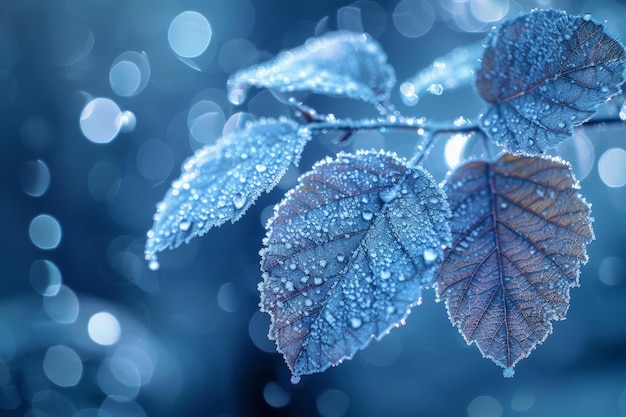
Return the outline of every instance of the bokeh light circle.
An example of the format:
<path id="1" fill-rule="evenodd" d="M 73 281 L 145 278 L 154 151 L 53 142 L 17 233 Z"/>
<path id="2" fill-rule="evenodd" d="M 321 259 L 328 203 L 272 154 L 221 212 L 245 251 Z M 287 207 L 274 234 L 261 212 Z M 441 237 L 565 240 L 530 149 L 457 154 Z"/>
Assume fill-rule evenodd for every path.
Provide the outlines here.
<path id="1" fill-rule="evenodd" d="M 76 321 L 79 311 L 79 303 L 78 298 L 74 292 L 69 287 L 62 285 L 57 294 L 51 297 L 44 297 L 43 300 L 44 309 L 50 318 L 59 323 L 72 323 Z"/>
<path id="2" fill-rule="evenodd" d="M 599 159 L 598 168 L 600 177 L 607 186 L 613 188 L 618 188 L 626 185 L 626 151 L 621 148 L 616 147 L 606 150 Z"/>
<path id="3" fill-rule="evenodd" d="M 40 197 L 46 192 L 50 184 L 50 172 L 46 164 L 41 160 L 34 161 L 29 161 L 24 164 L 20 172 L 20 184 L 24 192 L 29 195 L 35 197 Z"/>
<path id="4" fill-rule="evenodd" d="M 37 216 L 31 221 L 29 229 L 29 236 L 34 245 L 43 250 L 51 250 L 56 248 L 61 241 L 62 233 L 61 227 L 58 221 L 53 217 L 47 214 L 42 214 Z"/>
<path id="5" fill-rule="evenodd" d="M 83 134 L 90 141 L 96 143 L 107 143 L 113 140 L 118 134 L 122 126 L 122 113 L 118 105 L 110 99 L 106 98 L 96 98 L 87 103 L 80 116 L 80 127 Z"/>
<path id="6" fill-rule="evenodd" d="M 49 297 L 56 296 L 60 290 L 62 285 L 62 274 L 56 265 L 52 262 L 48 260 L 36 260 L 31 264 L 30 275 L 30 281 L 32 286 L 36 292 L 44 296 Z"/>
<path id="7" fill-rule="evenodd" d="M 88 323 L 88 333 L 90 338 L 96 343 L 100 345 L 106 346 L 115 344 L 119 340 L 121 332 L 121 327 L 116 317 L 110 313 L 106 312 L 100 312 L 91 316 Z"/>
<path id="8" fill-rule="evenodd" d="M 185 11 L 174 18 L 169 27 L 168 32 L 168 38 L 170 46 L 177 55 L 183 58 L 194 58 L 200 56 L 207 48 L 210 42 L 212 35 L 212 31 L 211 26 L 206 18 L 200 13 L 193 11 Z"/>
<path id="9" fill-rule="evenodd" d="M 77 385 L 81 378 L 83 371 L 83 365 L 81 360 L 77 353 L 69 347 L 62 345 L 56 345 L 48 349 L 44 358 L 43 367 L 44 372 L 50 381 L 59 386 L 64 387 L 71 387 Z"/>
<path id="10" fill-rule="evenodd" d="M 126 51 L 118 56 L 114 61 L 109 72 L 109 82 L 114 93 L 123 97 L 130 97 L 139 94 L 146 86 L 150 78 L 151 72 L 150 66 L 146 55 L 144 54 L 132 51 Z"/>

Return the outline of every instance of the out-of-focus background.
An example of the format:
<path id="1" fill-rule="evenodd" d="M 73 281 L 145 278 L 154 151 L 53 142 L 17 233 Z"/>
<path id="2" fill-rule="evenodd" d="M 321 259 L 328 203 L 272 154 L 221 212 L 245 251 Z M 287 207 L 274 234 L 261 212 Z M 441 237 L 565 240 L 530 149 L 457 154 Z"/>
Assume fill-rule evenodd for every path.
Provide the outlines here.
<path id="1" fill-rule="evenodd" d="M 554 334 L 516 368 L 515 378 L 505 380 L 500 369 L 463 341 L 430 290 L 405 324 L 340 366 L 291 385 L 288 369 L 266 336 L 270 318 L 258 311 L 259 250 L 266 220 L 283 193 L 318 159 L 341 150 L 386 147 L 409 157 L 416 138 L 406 134 L 361 133 L 341 148 L 330 134 L 315 141 L 306 149 L 299 169 L 292 169 L 274 192 L 263 196 L 240 222 L 222 226 L 178 249 L 160 254 L 161 269 L 152 272 L 143 258 L 143 247 L 156 205 L 176 177 L 185 158 L 249 116 L 288 115 L 288 110 L 271 92 L 253 89 L 244 106 L 229 104 L 225 87 L 229 74 L 302 43 L 310 36 L 339 28 L 367 31 L 381 43 L 399 78 L 391 99 L 403 114 L 444 122 L 461 116 L 474 122 L 485 107 L 471 84 L 455 89 L 435 85 L 412 106 L 404 105 L 398 86 L 456 47 L 476 45 L 499 20 L 539 7 L 556 7 L 574 14 L 590 13 L 614 35 L 626 40 L 626 5 L 619 1 L 406 0 L 382 2 L 260 0 L 194 1 L 103 0 L 0 0 L 0 415 L 103 417 L 180 416 L 458 416 L 481 417 L 520 416 L 626 416 L 626 130 L 583 130 L 558 150 L 573 162 L 585 196 L 593 205 L 596 239 L 589 247 L 590 262 L 582 268 L 581 287 L 574 289 L 567 321 L 554 324 Z M 344 116 L 377 116 L 371 106 L 347 100 L 300 96 L 320 112 Z M 439 180 L 455 162 L 454 146 L 441 139 L 426 165 Z M 617 117 L 624 98 L 619 97 L 600 110 L 603 116 Z"/>

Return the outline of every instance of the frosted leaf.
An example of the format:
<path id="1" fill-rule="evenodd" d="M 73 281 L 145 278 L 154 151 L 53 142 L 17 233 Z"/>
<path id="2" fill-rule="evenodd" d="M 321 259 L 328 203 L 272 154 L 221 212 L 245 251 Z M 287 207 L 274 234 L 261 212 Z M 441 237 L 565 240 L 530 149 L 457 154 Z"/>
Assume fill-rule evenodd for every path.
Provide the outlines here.
<path id="1" fill-rule="evenodd" d="M 214 226 L 218 226 L 229 220 L 233 222 L 239 219 L 262 192 L 271 190 L 286 172 L 290 164 L 297 164 L 304 146 L 310 137 L 308 129 L 299 129 L 299 124 L 284 118 L 277 120 L 268 118 L 248 123 L 244 129 L 236 131 L 219 139 L 215 145 L 205 147 L 199 150 L 183 164 L 181 176 L 173 182 L 162 202 L 158 203 L 153 226 L 149 232 L 145 250 L 147 259 L 152 260 L 157 252 L 167 248 L 174 248 L 196 236 L 202 235 Z"/>
<path id="2" fill-rule="evenodd" d="M 394 327 L 404 323 L 411 307 L 419 303 L 422 287 L 430 285 L 443 256 L 442 245 L 449 245 L 448 207 L 445 196 L 430 174 L 421 167 L 408 168 L 405 161 L 390 153 L 369 151 L 352 154 L 339 154 L 335 160 L 328 158 L 314 166 L 275 208 L 275 214 L 269 223 L 262 256 L 261 308 L 272 317 L 269 337 L 275 340 L 294 377 L 319 372 L 352 357 L 356 351 L 367 346 L 373 338 L 380 339 Z M 382 199 L 381 190 L 395 189 L 394 199 Z"/>
<path id="3" fill-rule="evenodd" d="M 444 261 L 436 278 L 437 298 L 445 300 L 450 320 L 460 331 L 468 343 L 475 343 L 483 355 L 503 367 L 505 376 L 513 376 L 513 369 L 517 362 L 525 357 L 552 332 L 552 320 L 564 320 L 570 301 L 570 288 L 578 285 L 579 269 L 587 260 L 586 246 L 593 238 L 590 220 L 590 207 L 579 194 L 578 187 L 568 164 L 556 159 L 506 155 L 493 163 L 475 161 L 458 168 L 447 181 L 447 189 L 452 216 L 451 223 L 453 243 L 446 251 Z"/>
<path id="4" fill-rule="evenodd" d="M 504 23 L 498 30 L 490 34 L 482 61 L 482 65 L 477 74 L 477 86 L 480 93 L 491 106 L 481 120 L 482 129 L 495 142 L 516 153 L 524 152 L 540 153 L 559 144 L 572 136 L 574 127 L 581 125 L 595 114 L 596 107 L 620 92 L 620 86 L 623 82 L 626 55 L 623 47 L 614 39 L 605 33 L 602 25 L 579 16 L 571 16 L 559 11 L 549 9 L 532 12 Z"/>
<path id="5" fill-rule="evenodd" d="M 344 31 L 328 32 L 320 37 L 308 39 L 304 45 L 281 53 L 275 58 L 269 61 L 238 72 L 228 80 L 229 97 L 234 104 L 241 104 L 245 99 L 247 91 L 251 86 L 269 88 L 282 92 L 305 91 L 335 96 L 343 96 L 364 101 L 376 105 L 388 99 L 395 82 L 395 74 L 392 67 L 387 62 L 387 57 L 379 44 L 367 34 Z"/>
<path id="6" fill-rule="evenodd" d="M 440 95 L 443 91 L 457 88 L 465 85 L 469 82 L 474 79 L 475 72 L 478 67 L 478 61 L 483 51 L 481 43 L 464 47 L 455 48 L 452 52 L 438 58 L 428 67 L 420 71 L 412 77 L 401 84 L 400 89 L 401 97 L 404 103 L 411 106 L 417 104 L 418 100 L 426 92 L 436 95 Z"/>

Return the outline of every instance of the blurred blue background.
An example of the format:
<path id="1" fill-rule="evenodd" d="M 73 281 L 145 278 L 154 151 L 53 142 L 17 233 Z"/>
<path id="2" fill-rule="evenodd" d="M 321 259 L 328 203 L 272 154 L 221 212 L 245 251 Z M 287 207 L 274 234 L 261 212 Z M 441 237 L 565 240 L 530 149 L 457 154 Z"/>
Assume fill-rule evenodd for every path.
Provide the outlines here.
<path id="1" fill-rule="evenodd" d="M 0 415 L 103 417 L 179 416 L 458 416 L 481 417 L 520 416 L 626 416 L 626 171 L 625 130 L 585 130 L 557 150 L 572 162 L 587 200 L 593 204 L 596 239 L 589 247 L 590 262 L 582 268 L 581 287 L 574 289 L 567 321 L 555 323 L 553 336 L 517 366 L 514 379 L 503 379 L 501 370 L 465 343 L 430 290 L 404 325 L 339 367 L 290 383 L 288 369 L 266 336 L 270 318 L 258 311 L 259 249 L 271 208 L 313 162 L 341 149 L 328 134 L 306 148 L 299 170 L 292 168 L 274 192 L 263 196 L 240 222 L 223 226 L 181 248 L 160 254 L 161 269 L 152 272 L 143 258 L 143 245 L 156 207 L 186 157 L 247 117 L 242 111 L 258 116 L 287 115 L 288 109 L 268 91 L 253 90 L 244 106 L 230 105 L 225 88 L 228 76 L 237 70 L 268 59 L 284 48 L 295 47 L 316 33 L 341 28 L 366 30 L 381 43 L 397 73 L 398 85 L 456 47 L 474 45 L 501 19 L 538 7 L 556 7 L 577 15 L 588 12 L 618 38 L 626 39 L 626 4 L 616 1 L 407 0 L 383 2 L 256 0 L 203 1 L 95 0 L 0 0 L 0 231 Z M 461 116 L 475 122 L 484 105 L 470 85 L 437 94 L 425 94 L 414 107 L 404 106 L 397 87 L 391 98 L 403 114 L 447 122 Z M 346 149 L 384 147 L 409 157 L 416 138 L 407 134 L 358 133 Z M 337 116 L 377 116 L 371 106 L 346 100 L 302 96 L 307 104 Z M 448 169 L 443 139 L 425 164 L 440 181 Z M 617 117 L 624 99 L 619 97 L 600 109 L 602 116 Z"/>

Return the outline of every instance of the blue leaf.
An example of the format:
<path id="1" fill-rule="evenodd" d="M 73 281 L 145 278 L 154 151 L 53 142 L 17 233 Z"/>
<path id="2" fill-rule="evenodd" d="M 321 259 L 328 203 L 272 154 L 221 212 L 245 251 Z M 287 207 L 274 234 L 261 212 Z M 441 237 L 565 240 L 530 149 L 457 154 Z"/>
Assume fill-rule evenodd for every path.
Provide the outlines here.
<path id="1" fill-rule="evenodd" d="M 559 144 L 572 136 L 574 127 L 582 124 L 594 115 L 596 107 L 620 92 L 620 86 L 623 82 L 626 54 L 620 43 L 605 33 L 603 26 L 592 21 L 587 17 L 573 16 L 549 9 L 532 12 L 505 23 L 487 39 L 488 45 L 482 60 L 482 66 L 477 75 L 477 87 L 483 98 L 492 105 L 481 120 L 482 129 L 497 143 L 516 153 L 521 152 L 540 153 Z"/>
<path id="2" fill-rule="evenodd" d="M 297 164 L 304 146 L 310 138 L 309 131 L 290 120 L 283 118 L 278 120 L 272 119 L 263 119 L 248 123 L 244 129 L 223 137 L 214 145 L 205 147 L 198 151 L 183 164 L 181 176 L 173 182 L 164 199 L 157 206 L 153 228 L 149 231 L 145 251 L 147 260 L 152 260 L 151 267 L 158 268 L 155 253 L 164 249 L 177 247 L 183 242 L 188 242 L 192 237 L 202 235 L 214 226 L 218 226 L 229 220 L 233 222 L 239 219 L 262 192 L 271 190 L 286 172 L 290 164 Z"/>
<path id="3" fill-rule="evenodd" d="M 590 220 L 590 207 L 578 193 L 578 186 L 567 164 L 559 160 L 506 154 L 494 163 L 478 161 L 469 163 L 457 169 L 446 184 L 452 215 L 451 224 L 453 244 L 445 253 L 445 259 L 436 278 L 437 298 L 445 300 L 450 320 L 460 331 L 468 343 L 475 343 L 483 355 L 504 368 L 504 375 L 510 377 L 517 362 L 528 356 L 538 343 L 542 343 L 552 331 L 552 320 L 563 320 L 569 307 L 570 288 L 578 285 L 579 267 L 587 261 L 586 246 L 593 238 Z"/>
<path id="4" fill-rule="evenodd" d="M 456 48 L 451 52 L 438 58 L 428 67 L 420 71 L 412 77 L 401 84 L 400 89 L 401 97 L 404 103 L 410 106 L 416 105 L 423 94 L 427 92 L 434 95 L 440 95 L 446 90 L 456 89 L 465 85 L 474 79 L 475 72 L 478 67 L 479 59 L 483 51 L 482 43 Z"/>
<path id="5" fill-rule="evenodd" d="M 449 244 L 448 206 L 444 194 L 427 171 L 420 167 L 408 168 L 405 161 L 390 153 L 369 151 L 352 154 L 339 154 L 335 160 L 327 159 L 314 167 L 275 209 L 275 216 L 270 220 L 261 263 L 263 281 L 260 285 L 262 309 L 270 314 L 272 320 L 269 337 L 274 340 L 292 372 L 294 381 L 299 380 L 300 375 L 318 372 L 352 357 L 357 350 L 365 348 L 373 338 L 380 339 L 394 327 L 403 323 L 412 306 L 420 303 L 422 286 L 429 286 L 443 256 L 442 245 Z"/>
<path id="6" fill-rule="evenodd" d="M 395 82 L 395 75 L 392 67 L 386 62 L 387 58 L 380 45 L 367 34 L 345 31 L 329 32 L 321 37 L 308 39 L 304 45 L 281 53 L 275 58 L 265 63 L 238 72 L 228 80 L 229 98 L 235 104 L 241 104 L 245 99 L 246 93 L 250 86 L 269 88 L 283 92 L 306 91 L 322 94 L 352 98 L 378 105 L 388 99 Z"/>

